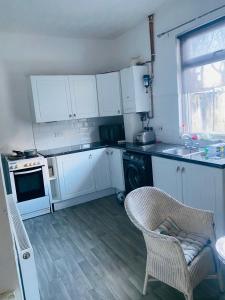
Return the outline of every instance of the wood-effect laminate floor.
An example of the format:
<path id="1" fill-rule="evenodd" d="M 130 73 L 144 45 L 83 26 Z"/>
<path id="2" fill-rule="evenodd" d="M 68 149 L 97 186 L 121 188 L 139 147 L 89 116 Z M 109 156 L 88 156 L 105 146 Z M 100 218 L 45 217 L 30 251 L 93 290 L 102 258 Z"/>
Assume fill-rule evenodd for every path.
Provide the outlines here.
<path id="1" fill-rule="evenodd" d="M 144 299 L 155 300 L 184 300 L 183 295 L 171 288 L 159 282 L 155 282 L 148 285 L 148 293 L 145 297 L 141 295 L 144 277 L 146 254 L 145 246 L 142 235 L 129 221 L 123 207 L 119 206 L 113 196 L 100 199 L 42 216 L 25 221 L 25 225 L 34 250 L 38 274 L 40 291 L 42 300 L 136 300 Z M 195 291 L 193 300 L 208 300 L 225 299 L 224 295 L 220 295 L 216 281 L 204 281 Z"/>

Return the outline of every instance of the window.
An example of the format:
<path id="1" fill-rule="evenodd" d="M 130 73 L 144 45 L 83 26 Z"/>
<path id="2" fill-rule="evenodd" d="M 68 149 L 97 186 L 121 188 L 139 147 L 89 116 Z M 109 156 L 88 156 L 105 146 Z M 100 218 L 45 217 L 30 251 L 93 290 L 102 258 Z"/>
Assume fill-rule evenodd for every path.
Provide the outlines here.
<path id="1" fill-rule="evenodd" d="M 180 37 L 181 65 L 181 80 L 182 90 L 181 107 L 182 117 L 181 121 L 182 131 L 191 133 L 221 135 L 225 135 L 225 19 L 221 19 L 217 21 L 188 33 Z"/>

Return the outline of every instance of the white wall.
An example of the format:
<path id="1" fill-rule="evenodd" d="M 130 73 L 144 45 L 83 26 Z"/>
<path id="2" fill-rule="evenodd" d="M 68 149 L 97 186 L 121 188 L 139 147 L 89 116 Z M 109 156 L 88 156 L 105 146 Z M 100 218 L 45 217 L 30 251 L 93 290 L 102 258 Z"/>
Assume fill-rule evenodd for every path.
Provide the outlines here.
<path id="1" fill-rule="evenodd" d="M 0 152 L 5 151 L 9 151 L 15 148 L 24 149 L 34 147 L 34 142 L 32 128 L 32 119 L 30 111 L 30 103 L 28 98 L 29 84 L 29 74 L 93 74 L 107 70 L 110 70 L 111 60 L 111 41 L 103 40 L 92 40 L 61 38 L 29 35 L 7 34 L 0 34 L 0 35 L 0 98 Z M 54 134 L 54 129 L 51 134 Z"/>
<path id="2" fill-rule="evenodd" d="M 222 10 L 193 23 L 185 26 L 161 38 L 156 38 L 156 56 L 155 69 L 154 92 L 154 110 L 155 116 L 152 122 L 151 122 L 156 128 L 157 135 L 159 139 L 168 142 L 181 142 L 179 135 L 179 111 L 178 106 L 177 65 L 177 49 L 176 36 L 179 34 L 197 27 L 225 14 L 225 10 Z M 155 16 L 155 28 L 156 34 L 160 33 L 173 27 L 181 24 L 208 11 L 224 4 L 224 0 L 181 0 L 174 0 L 172 5 L 167 4 L 159 9 Z M 160 126 L 164 129 L 162 131 L 158 130 Z"/>
<path id="3" fill-rule="evenodd" d="M 177 83 L 178 74 L 177 71 L 177 49 L 176 36 L 179 34 L 197 27 L 225 14 L 225 9 L 190 24 L 170 34 L 160 38 L 155 37 L 156 59 L 154 68 L 155 70 L 155 75 L 153 87 L 154 89 L 154 118 L 151 122 L 151 125 L 154 126 L 158 140 L 166 142 L 180 143 L 179 130 L 178 88 Z M 181 0 L 174 0 L 162 6 L 155 12 L 155 31 L 156 35 L 175 26 L 179 25 L 189 20 L 224 4 L 224 0 Z M 135 28 L 126 33 L 114 40 L 114 55 L 113 59 L 115 68 L 119 69 L 128 66 L 132 57 L 140 56 L 145 60 L 150 60 L 149 33 L 147 18 Z M 137 120 L 136 126 L 141 126 Z M 130 137 L 130 132 L 127 133 Z M 129 131 L 129 127 L 126 129 Z"/>
<path id="4" fill-rule="evenodd" d="M 1 162 L 0 164 L 0 239 L 1 243 L 0 258 L 0 294 L 7 291 L 11 291 L 16 290 L 19 294 L 19 282 L 17 270 L 14 253 L 14 248 L 9 221 L 6 206 L 6 200 L 4 184 L 2 174 Z"/>
<path id="5" fill-rule="evenodd" d="M 114 40 L 114 47 L 113 56 L 114 68 L 119 70 L 130 65 L 132 58 L 138 57 L 140 56 L 142 61 L 146 61 L 150 60 L 151 55 L 150 48 L 149 27 L 147 17 L 146 20 L 131 30 L 124 34 Z"/>
<path id="6" fill-rule="evenodd" d="M 0 151 L 7 151 L 16 148 L 34 148 L 34 143 L 28 94 L 29 74 L 88 74 L 120 69 L 129 65 L 132 58 L 140 56 L 145 60 L 150 60 L 149 34 L 147 18 L 136 27 L 114 40 L 88 40 L 12 34 L 0 34 L 0 112 Z M 154 112 L 155 116 L 151 123 L 155 127 L 158 139 L 170 142 L 180 142 L 179 133 L 177 74 L 176 39 L 176 35 L 190 29 L 207 22 L 217 17 L 224 15 L 225 11 L 220 11 L 182 28 L 169 35 L 156 39 L 156 54 L 154 88 Z M 160 8 L 155 15 L 155 28 L 156 34 L 168 29 L 223 4 L 225 0 L 175 0 Z M 61 132 L 71 131 L 71 123 L 63 123 L 64 129 L 59 132 L 57 126 L 46 126 L 47 129 L 43 131 L 43 126 L 35 126 L 35 134 L 43 148 L 43 140 L 40 142 L 40 131 L 45 132 L 42 139 L 52 138 L 58 145 L 62 139 Z M 67 132 L 62 140 L 67 139 Z M 77 134 L 76 129 L 72 134 Z M 136 125 L 140 127 L 138 120 Z M 158 129 L 162 127 L 162 132 Z"/>
<path id="7" fill-rule="evenodd" d="M 149 26 L 147 16 L 146 19 L 134 28 L 117 38 L 113 42 L 113 66 L 114 70 L 120 70 L 126 67 L 130 66 L 133 58 L 140 57 L 140 61 L 145 62 L 151 60 L 150 41 L 149 30 Z M 142 130 L 142 124 L 140 118 L 137 114 L 124 114 L 124 123 L 126 140 L 129 142 L 133 142 L 133 138 L 136 134 Z"/>

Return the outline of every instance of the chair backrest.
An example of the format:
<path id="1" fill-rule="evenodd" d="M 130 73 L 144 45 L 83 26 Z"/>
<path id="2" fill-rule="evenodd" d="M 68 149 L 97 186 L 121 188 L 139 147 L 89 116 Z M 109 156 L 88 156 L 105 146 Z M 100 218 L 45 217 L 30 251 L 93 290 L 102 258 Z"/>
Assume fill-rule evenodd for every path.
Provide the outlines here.
<path id="1" fill-rule="evenodd" d="M 168 216 L 172 216 L 174 214 L 174 210 L 179 209 L 179 202 L 174 199 L 167 194 L 158 189 L 154 187 L 142 187 L 133 191 L 128 194 L 125 200 L 125 208 L 128 215 L 132 222 L 140 229 L 144 228 L 148 230 L 155 230 L 157 226 L 161 224 Z"/>

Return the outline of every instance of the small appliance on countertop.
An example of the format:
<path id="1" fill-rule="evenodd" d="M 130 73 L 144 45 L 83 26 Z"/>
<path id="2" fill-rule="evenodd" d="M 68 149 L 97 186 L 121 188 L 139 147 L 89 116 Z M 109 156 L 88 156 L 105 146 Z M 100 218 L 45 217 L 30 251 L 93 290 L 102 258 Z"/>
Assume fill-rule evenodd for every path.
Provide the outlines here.
<path id="1" fill-rule="evenodd" d="M 13 151 L 15 155 L 10 154 L 5 156 L 8 171 L 11 187 L 12 195 L 13 199 L 17 205 L 19 211 L 23 220 L 33 217 L 48 213 L 50 212 L 50 200 L 51 194 L 48 171 L 47 159 L 45 158 L 34 150 L 23 151 L 25 152 L 17 151 Z"/>
<path id="2" fill-rule="evenodd" d="M 140 132 L 135 136 L 134 141 L 136 143 L 142 145 L 151 144 L 155 143 L 155 133 L 152 127 L 146 127 L 144 131 Z"/>
<path id="3" fill-rule="evenodd" d="M 125 135 L 124 128 L 123 124 L 112 124 L 108 125 L 103 125 L 99 126 L 99 131 L 100 141 L 103 143 L 109 144 L 113 144 L 117 143 L 117 142 L 125 139 Z"/>

